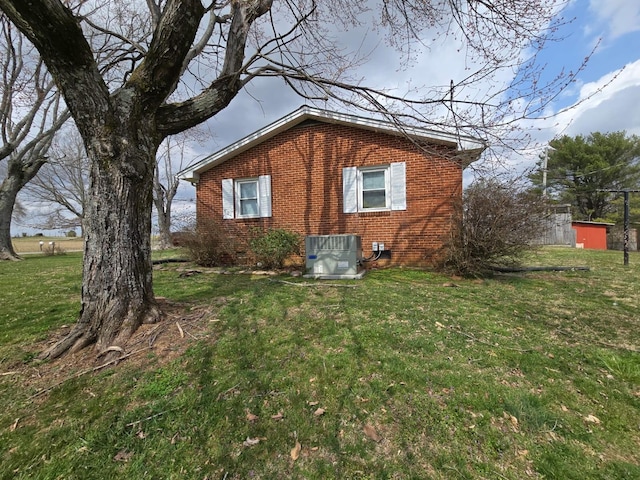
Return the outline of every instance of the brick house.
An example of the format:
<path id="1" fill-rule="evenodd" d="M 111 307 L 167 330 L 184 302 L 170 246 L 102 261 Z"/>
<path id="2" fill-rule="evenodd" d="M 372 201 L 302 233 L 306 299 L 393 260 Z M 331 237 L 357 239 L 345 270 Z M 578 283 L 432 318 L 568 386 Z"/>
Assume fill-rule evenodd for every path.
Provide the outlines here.
<path id="1" fill-rule="evenodd" d="M 462 197 L 462 169 L 478 158 L 484 147 L 480 141 L 424 129 L 408 128 L 401 131 L 392 123 L 303 106 L 292 113 L 187 168 L 180 173 L 180 178 L 196 185 L 198 224 L 207 218 L 238 228 L 284 228 L 305 235 L 356 234 L 361 236 L 364 256 L 369 255 L 373 242 L 384 243 L 384 257 L 393 264 L 424 265 L 435 262 L 450 229 L 454 206 Z"/>

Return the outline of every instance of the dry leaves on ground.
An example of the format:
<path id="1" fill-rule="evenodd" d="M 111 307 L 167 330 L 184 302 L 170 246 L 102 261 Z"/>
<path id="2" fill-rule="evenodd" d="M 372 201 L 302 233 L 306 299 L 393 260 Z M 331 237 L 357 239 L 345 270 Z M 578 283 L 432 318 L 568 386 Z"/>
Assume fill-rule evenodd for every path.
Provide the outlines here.
<path id="1" fill-rule="evenodd" d="M 253 438 L 247 437 L 245 441 L 243 442 L 243 446 L 247 447 L 251 447 L 256 445 L 259 444 L 262 439 L 260 438 Z"/>
<path id="2" fill-rule="evenodd" d="M 383 437 L 381 437 L 373 426 L 369 424 L 366 424 L 363 429 L 364 432 L 367 437 L 377 443 L 378 443 L 383 440 Z"/>
<path id="3" fill-rule="evenodd" d="M 253 423 L 254 422 L 256 422 L 259 418 L 258 416 L 252 413 L 247 409 L 246 410 L 246 420 Z"/>
<path id="4" fill-rule="evenodd" d="M 133 453 L 123 449 L 118 452 L 113 458 L 114 461 L 123 462 L 127 462 L 132 458 L 133 454 Z"/>
<path id="5" fill-rule="evenodd" d="M 596 424 L 597 425 L 601 423 L 600 419 L 595 416 L 590 414 L 584 417 L 585 422 L 590 423 Z"/>
<path id="6" fill-rule="evenodd" d="M 295 461 L 298 459 L 301 451 L 301 445 L 298 440 L 293 448 L 291 450 L 290 455 L 292 460 Z"/>
<path id="7" fill-rule="evenodd" d="M 503 412 L 503 417 L 508 420 L 511 424 L 512 428 L 515 433 L 519 432 L 519 424 L 518 420 L 515 416 L 511 415 L 506 412 Z"/>

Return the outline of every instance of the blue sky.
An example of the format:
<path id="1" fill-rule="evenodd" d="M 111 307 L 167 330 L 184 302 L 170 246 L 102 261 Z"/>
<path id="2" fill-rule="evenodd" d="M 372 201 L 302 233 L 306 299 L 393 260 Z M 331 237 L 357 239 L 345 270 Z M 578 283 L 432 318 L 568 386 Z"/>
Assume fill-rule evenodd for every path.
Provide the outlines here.
<path id="1" fill-rule="evenodd" d="M 580 75 L 576 85 L 554 105 L 556 110 L 585 102 L 557 118 L 557 126 L 551 126 L 548 134 L 556 135 L 564 133 L 569 135 L 588 134 L 593 131 L 606 131 L 625 130 L 631 134 L 640 134 L 640 118 L 636 112 L 640 101 L 640 2 L 632 0 L 574 0 L 562 14 L 567 18 L 576 19 L 559 33 L 564 40 L 551 46 L 543 55 L 552 71 L 565 66 L 571 69 L 597 45 L 595 52 L 590 57 L 586 68 Z"/>
<path id="2" fill-rule="evenodd" d="M 585 81 L 594 81 L 608 73 L 638 59 L 638 51 L 630 47 L 635 44 L 640 47 L 640 3 L 627 0 L 582 0 L 578 1 L 574 0 L 562 13 L 562 17 L 573 20 L 557 33 L 563 40 L 548 49 L 546 57 L 555 69 L 577 62 L 589 54 L 597 44 L 597 48 L 592 56 L 586 70 L 581 77 Z M 618 18 L 629 19 L 635 16 L 635 25 L 623 25 Z"/>

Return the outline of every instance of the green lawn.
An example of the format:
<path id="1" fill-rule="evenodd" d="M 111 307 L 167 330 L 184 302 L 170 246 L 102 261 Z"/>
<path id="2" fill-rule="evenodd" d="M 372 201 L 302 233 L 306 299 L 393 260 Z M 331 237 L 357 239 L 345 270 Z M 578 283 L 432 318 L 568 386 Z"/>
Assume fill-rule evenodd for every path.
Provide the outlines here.
<path id="1" fill-rule="evenodd" d="M 635 479 L 640 478 L 640 255 L 632 253 L 630 267 L 622 266 L 622 253 L 557 248 L 544 250 L 528 258 L 529 265 L 588 265 L 592 270 L 501 275 L 488 279 L 454 279 L 426 271 L 398 268 L 369 272 L 362 281 L 324 282 L 289 277 L 210 273 L 183 275 L 184 264 L 165 264 L 155 271 L 155 291 L 172 305 L 172 317 L 162 326 L 150 327 L 130 351 L 140 351 L 116 367 L 88 371 L 95 363 L 89 351 L 45 365 L 36 361 L 37 349 L 73 322 L 79 307 L 81 256 L 31 257 L 22 262 L 0 263 L 0 478 L 38 478 L 335 479 Z"/>

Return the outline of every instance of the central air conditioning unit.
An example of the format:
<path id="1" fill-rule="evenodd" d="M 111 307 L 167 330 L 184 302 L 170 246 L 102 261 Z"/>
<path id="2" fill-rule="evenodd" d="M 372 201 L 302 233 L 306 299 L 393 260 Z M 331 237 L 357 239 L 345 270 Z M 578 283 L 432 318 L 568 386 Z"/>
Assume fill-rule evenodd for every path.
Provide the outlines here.
<path id="1" fill-rule="evenodd" d="M 305 240 L 306 263 L 307 277 L 326 279 L 354 279 L 361 278 L 364 274 L 364 270 L 360 267 L 359 262 L 362 256 L 361 236 L 350 234 L 341 235 L 317 235 L 307 236 Z"/>

